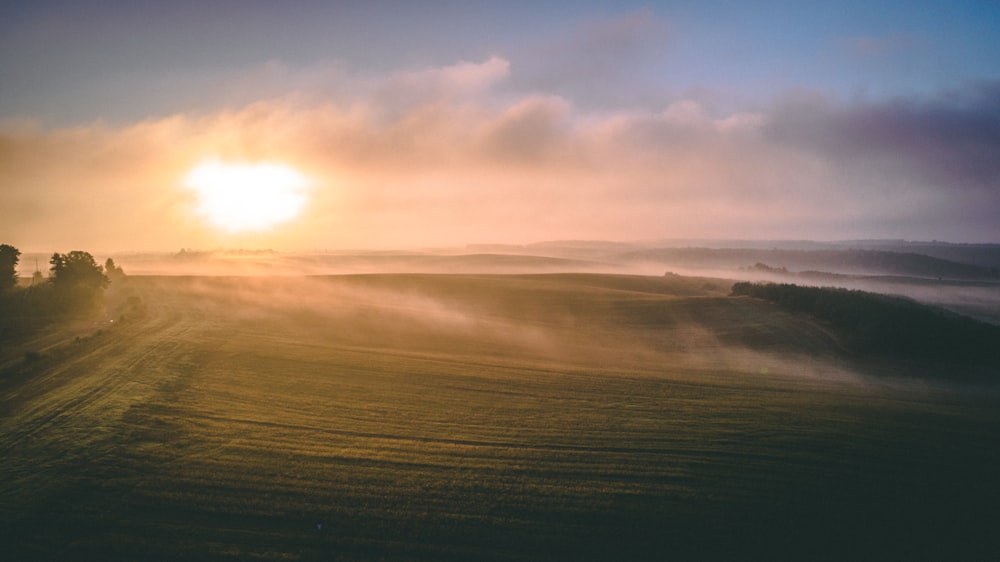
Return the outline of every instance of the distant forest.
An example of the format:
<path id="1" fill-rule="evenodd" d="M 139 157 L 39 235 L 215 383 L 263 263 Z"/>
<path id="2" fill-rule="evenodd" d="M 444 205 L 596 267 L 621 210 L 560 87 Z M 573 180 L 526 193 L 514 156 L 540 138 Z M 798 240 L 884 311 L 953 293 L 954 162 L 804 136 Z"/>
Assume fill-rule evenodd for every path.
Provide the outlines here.
<path id="1" fill-rule="evenodd" d="M 819 288 L 785 284 L 738 282 L 733 285 L 731 295 L 745 296 L 766 300 L 790 312 L 809 315 L 830 329 L 850 352 L 863 356 L 907 359 L 916 361 L 974 366 L 1000 366 L 1000 327 L 917 302 L 908 298 L 839 288 Z"/>

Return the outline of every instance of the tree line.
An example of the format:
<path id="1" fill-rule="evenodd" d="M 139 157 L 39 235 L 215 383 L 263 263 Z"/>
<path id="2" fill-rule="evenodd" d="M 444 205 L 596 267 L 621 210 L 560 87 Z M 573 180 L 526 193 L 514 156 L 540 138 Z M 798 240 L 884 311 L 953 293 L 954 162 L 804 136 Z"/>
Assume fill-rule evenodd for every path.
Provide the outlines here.
<path id="1" fill-rule="evenodd" d="M 21 252 L 15 247 L 8 244 L 0 244 L 0 337 L 6 337 L 47 324 L 55 320 L 93 312 L 101 303 L 104 292 L 111 283 L 125 279 L 125 272 L 109 257 L 102 267 L 89 252 L 76 250 L 65 253 L 54 253 L 49 261 L 50 266 L 47 278 L 36 270 L 30 286 L 21 286 L 17 273 Z"/>
<path id="2" fill-rule="evenodd" d="M 861 355 L 899 358 L 918 361 L 973 365 L 1000 366 L 1000 327 L 917 302 L 908 298 L 840 288 L 806 287 L 790 284 L 737 282 L 732 286 L 731 295 L 752 297 L 769 301 L 790 312 L 806 314 L 828 327 L 851 351 Z"/>

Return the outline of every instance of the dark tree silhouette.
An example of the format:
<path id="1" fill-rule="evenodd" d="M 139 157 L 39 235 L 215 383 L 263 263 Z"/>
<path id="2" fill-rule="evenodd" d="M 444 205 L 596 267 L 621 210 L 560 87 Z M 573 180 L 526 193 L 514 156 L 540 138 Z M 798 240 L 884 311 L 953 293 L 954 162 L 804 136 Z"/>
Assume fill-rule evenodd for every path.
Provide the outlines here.
<path id="1" fill-rule="evenodd" d="M 124 278 L 125 274 L 122 268 L 116 265 L 113 259 L 109 257 L 106 261 L 104 266 L 105 274 L 112 282 Z"/>
<path id="2" fill-rule="evenodd" d="M 59 295 L 77 303 L 83 303 L 93 300 L 100 290 L 104 289 L 110 282 L 100 266 L 88 252 L 82 251 L 72 251 L 67 254 L 54 253 L 50 261 L 50 278 L 53 286 Z"/>
<path id="3" fill-rule="evenodd" d="M 7 288 L 11 283 L 7 278 L 16 280 L 13 273 L 20 252 L 15 248 L 5 244 L 0 246 L 0 272 L 4 286 L 0 293 L 0 343 L 17 338 L 65 319 L 91 314 L 104 304 L 103 291 L 110 282 L 103 269 L 88 252 L 73 251 L 66 254 L 54 253 L 50 260 L 51 267 L 48 281 L 42 279 L 40 273 L 36 271 L 31 286 L 14 290 Z M 115 272 L 124 276 L 119 267 L 115 266 Z"/>
<path id="4" fill-rule="evenodd" d="M 21 252 L 16 248 L 7 244 L 2 244 L 0 247 L 0 292 L 5 292 L 9 291 L 15 287 L 17 283 L 17 276 L 16 267 L 18 263 Z"/>

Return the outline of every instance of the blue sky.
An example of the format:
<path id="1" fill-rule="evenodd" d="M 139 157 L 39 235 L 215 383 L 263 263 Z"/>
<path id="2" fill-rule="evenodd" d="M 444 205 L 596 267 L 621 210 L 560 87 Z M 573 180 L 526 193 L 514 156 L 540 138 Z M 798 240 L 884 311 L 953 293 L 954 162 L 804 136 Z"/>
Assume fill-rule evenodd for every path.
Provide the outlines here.
<path id="1" fill-rule="evenodd" d="M 276 243 L 292 246 L 393 245 L 413 238 L 388 235 L 389 223 L 435 224 L 422 243 L 506 241 L 501 218 L 482 210 L 474 222 L 445 218 L 442 210 L 496 197 L 494 206 L 536 223 L 522 238 L 587 237 L 622 239 L 697 236 L 827 238 L 880 237 L 1000 241 L 1000 125 L 1000 3 L 994 2 L 318 2 L 132 2 L 10 2 L 0 9 L 0 186 L 7 194 L 7 212 L 33 217 L 16 231 L 57 245 L 52 226 L 64 211 L 50 200 L 70 192 L 80 206 L 94 201 L 140 209 L 147 224 L 183 217 L 187 203 L 176 179 L 202 158 L 277 160 L 307 168 L 317 179 L 310 216 L 284 229 L 235 240 L 195 224 L 171 231 L 173 238 L 131 231 L 137 225 L 88 227 L 87 213 L 78 219 L 87 239 L 109 246 L 129 232 L 134 243 L 152 246 Z M 135 161 L 94 156 L 95 147 L 132 142 L 163 155 L 139 170 Z M 515 152 L 527 158 L 517 173 L 503 162 Z M 384 164 L 402 168 L 410 161 L 423 163 L 391 178 Z M 589 165 L 596 171 L 580 186 L 579 171 Z M 434 139 L 476 149 L 432 147 Z M 422 119 L 423 134 L 409 127 Z"/>
<path id="2" fill-rule="evenodd" d="M 510 59 L 521 89 L 546 87 L 581 104 L 651 105 L 664 98 L 702 89 L 730 103 L 759 104 L 790 89 L 812 89 L 846 98 L 926 95 L 963 86 L 968 81 L 995 79 L 1000 55 L 1000 5 L 995 2 L 521 2 L 76 2 L 15 4 L 4 8 L 0 32 L 0 70 L 5 82 L 0 99 L 0 117 L 24 116 L 57 125 L 103 120 L 120 121 L 201 109 L 217 109 L 230 101 L 214 93 L 220 75 L 247 72 L 270 62 L 301 68 L 335 64 L 359 73 L 448 64 L 496 55 Z M 560 82 L 558 74 L 591 64 L 595 72 L 589 77 L 574 76 Z M 611 66 L 619 69 L 605 82 Z M 613 37 L 616 21 L 622 37 Z"/>

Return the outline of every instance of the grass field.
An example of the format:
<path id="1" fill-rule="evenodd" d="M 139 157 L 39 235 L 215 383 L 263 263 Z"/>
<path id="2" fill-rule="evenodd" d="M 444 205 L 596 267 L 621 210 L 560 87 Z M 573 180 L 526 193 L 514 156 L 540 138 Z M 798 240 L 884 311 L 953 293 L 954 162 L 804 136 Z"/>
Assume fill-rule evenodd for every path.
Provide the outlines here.
<path id="1" fill-rule="evenodd" d="M 951 387 L 907 379 L 902 365 L 858 374 L 824 328 L 759 300 L 728 297 L 729 283 L 709 279 L 569 274 L 537 275 L 426 275 L 291 278 L 134 277 L 131 281 L 147 312 L 32 356 L 29 362 L 9 362 L 0 381 L 0 552 L 8 560 L 366 560 L 995 559 L 1000 553 L 1000 396 L 994 389 Z"/>

